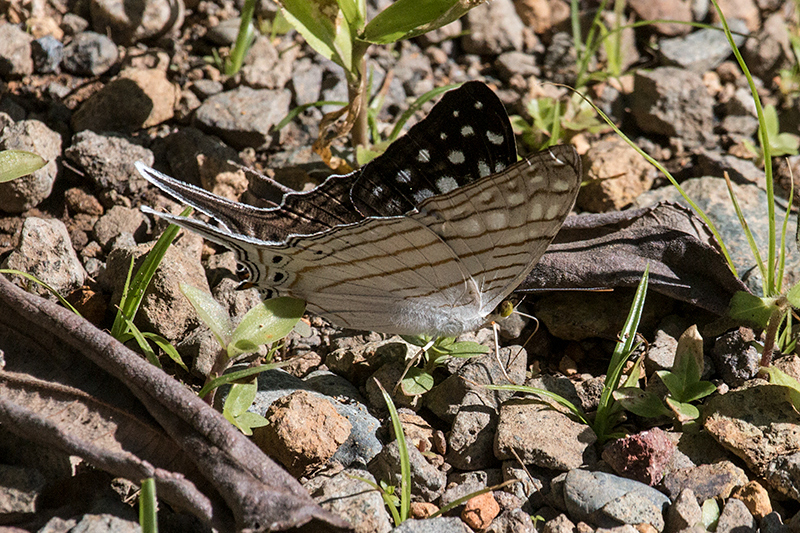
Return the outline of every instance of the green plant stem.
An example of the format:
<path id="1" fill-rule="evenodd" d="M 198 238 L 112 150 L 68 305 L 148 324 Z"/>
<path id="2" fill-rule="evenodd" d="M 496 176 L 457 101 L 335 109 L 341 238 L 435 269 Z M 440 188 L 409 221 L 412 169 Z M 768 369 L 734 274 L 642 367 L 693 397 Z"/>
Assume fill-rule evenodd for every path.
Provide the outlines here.
<path id="1" fill-rule="evenodd" d="M 251 25 L 255 9 L 256 0 L 245 0 L 241 13 L 241 21 L 235 45 L 230 55 L 229 60 L 225 68 L 225 74 L 230 75 L 236 74 L 242 67 L 244 58 L 252 39 Z"/>
<path id="2" fill-rule="evenodd" d="M 357 112 L 351 134 L 351 143 L 354 149 L 360 146 L 369 146 L 369 138 L 368 117 L 369 107 L 367 102 L 368 98 L 367 92 L 366 61 L 365 54 L 367 47 L 358 47 L 354 46 L 354 58 L 356 53 L 361 54 L 358 60 L 358 74 L 357 78 L 348 83 L 348 98 L 351 104 L 358 103 L 357 108 Z"/>
<path id="3" fill-rule="evenodd" d="M 783 319 L 783 317 L 787 311 L 789 306 L 788 301 L 782 296 L 777 302 L 770 316 L 765 333 L 765 337 L 760 364 L 761 367 L 769 367 L 771 363 L 772 355 L 774 351 L 776 337 L 779 326 Z"/>

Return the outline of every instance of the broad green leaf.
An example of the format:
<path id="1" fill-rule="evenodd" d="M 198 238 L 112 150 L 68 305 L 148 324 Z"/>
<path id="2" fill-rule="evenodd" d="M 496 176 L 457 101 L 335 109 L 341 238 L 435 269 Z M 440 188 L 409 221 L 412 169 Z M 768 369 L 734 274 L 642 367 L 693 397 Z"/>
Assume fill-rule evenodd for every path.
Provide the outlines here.
<path id="1" fill-rule="evenodd" d="M 244 353 L 251 353 L 257 350 L 260 345 L 269 344 L 284 337 L 290 333 L 305 311 L 305 302 L 294 298 L 286 297 L 280 297 L 264 301 L 249 311 L 233 333 L 228 348 L 229 358 Z"/>
<path id="2" fill-rule="evenodd" d="M 671 416 L 672 414 L 670 410 L 666 408 L 658 396 L 648 391 L 643 390 L 638 387 L 623 387 L 613 392 L 613 397 L 627 410 L 637 415 L 650 418 L 664 415 Z"/>
<path id="3" fill-rule="evenodd" d="M 227 311 L 215 300 L 211 294 L 182 281 L 179 285 L 180 290 L 189 301 L 195 310 L 202 322 L 206 324 L 215 336 L 221 347 L 226 347 L 230 341 L 233 331 L 233 327 Z"/>
<path id="4" fill-rule="evenodd" d="M 699 381 L 692 384 L 688 384 L 684 392 L 684 396 L 679 400 L 686 402 L 692 402 L 708 396 L 717 390 L 716 386 L 711 382 L 707 381 Z"/>
<path id="5" fill-rule="evenodd" d="M 386 44 L 415 37 L 444 26 L 456 20 L 465 14 L 471 9 L 481 4 L 484 0 L 397 0 L 368 23 L 364 31 L 363 40 L 376 44 Z"/>
<path id="6" fill-rule="evenodd" d="M 775 307 L 776 298 L 760 298 L 745 291 L 740 291 L 735 293 L 731 301 L 729 315 L 733 319 L 753 324 L 762 328 L 766 326 Z"/>
<path id="7" fill-rule="evenodd" d="M 773 366 L 768 367 L 761 367 L 761 372 L 767 374 L 769 378 L 769 382 L 775 385 L 786 387 L 789 397 L 789 399 L 795 409 L 800 412 L 800 383 L 796 379 L 777 368 Z"/>
<path id="8" fill-rule="evenodd" d="M 142 332 L 143 337 L 149 341 L 153 342 L 161 348 L 170 358 L 174 362 L 180 366 L 183 370 L 188 372 L 189 370 L 174 346 L 165 338 L 163 336 L 150 332 Z"/>
<path id="9" fill-rule="evenodd" d="M 236 417 L 238 424 L 242 427 L 246 427 L 250 429 L 258 427 L 262 427 L 268 425 L 269 421 L 261 415 L 251 412 L 247 411 Z"/>
<path id="10" fill-rule="evenodd" d="M 401 386 L 404 393 L 409 396 L 419 396 L 425 394 L 433 388 L 434 384 L 434 377 L 423 369 L 416 367 L 411 367 L 401 382 Z"/>
<path id="11" fill-rule="evenodd" d="M 697 419 L 700 415 L 699 409 L 695 406 L 689 403 L 680 402 L 669 397 L 666 397 L 666 403 L 673 412 L 678 421 L 682 423 Z"/>
<path id="12" fill-rule="evenodd" d="M 283 15 L 286 19 L 306 40 L 313 49 L 326 58 L 332 60 L 347 70 L 351 72 L 351 54 L 339 49 L 341 37 L 343 32 L 350 38 L 348 23 L 336 0 L 279 0 Z"/>
<path id="13" fill-rule="evenodd" d="M 0 152 L 0 183 L 7 182 L 32 173 L 44 167 L 47 163 L 40 155 L 31 152 L 19 150 L 5 150 Z"/>
<path id="14" fill-rule="evenodd" d="M 453 357 L 462 358 L 470 358 L 479 356 L 490 352 L 489 348 L 478 343 L 470 341 L 462 341 L 460 342 L 456 342 L 448 346 L 447 347 L 447 354 Z"/>
<path id="15" fill-rule="evenodd" d="M 697 325 L 693 325 L 684 332 L 679 339 L 672 371 L 681 376 L 684 384 L 684 388 L 699 381 L 704 364 L 703 357 L 703 340 L 696 326 Z M 680 401 L 688 401 L 686 398 L 678 397 Z M 675 391 L 671 391 L 675 396 Z"/>
<path id="16" fill-rule="evenodd" d="M 257 383 L 254 381 L 253 383 L 241 384 L 233 384 L 225 400 L 223 411 L 228 413 L 234 417 L 238 417 L 247 411 L 252 404 L 255 398 L 257 390 Z"/>
<path id="17" fill-rule="evenodd" d="M 674 372 L 661 370 L 655 372 L 665 385 L 673 397 L 680 397 L 685 388 L 685 382 L 684 380 L 685 376 Z"/>

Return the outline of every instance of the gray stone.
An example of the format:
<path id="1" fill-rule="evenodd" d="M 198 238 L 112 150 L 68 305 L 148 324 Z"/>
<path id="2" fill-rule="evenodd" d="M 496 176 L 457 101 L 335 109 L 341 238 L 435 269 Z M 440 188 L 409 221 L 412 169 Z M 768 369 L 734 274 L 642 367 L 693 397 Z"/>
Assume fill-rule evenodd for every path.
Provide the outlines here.
<path id="1" fill-rule="evenodd" d="M 47 480 L 36 469 L 0 464 L 0 479 L 4 480 L 0 486 L 0 515 L 18 515 L 33 514 L 37 511 L 36 502 L 41 496 Z"/>
<path id="2" fill-rule="evenodd" d="M 54 73 L 58 72 L 63 56 L 63 44 L 57 39 L 51 35 L 47 35 L 33 41 L 31 45 L 32 56 L 36 72 L 42 74 Z"/>
<path id="3" fill-rule="evenodd" d="M 143 241 L 149 228 L 148 219 L 137 209 L 120 206 L 114 206 L 103 215 L 98 220 L 94 227 L 94 238 L 106 251 L 110 251 L 113 240 L 121 234 L 126 233 L 133 235 L 135 241 L 139 242 Z"/>
<path id="4" fill-rule="evenodd" d="M 550 491 L 550 481 L 551 473 L 548 471 L 540 471 L 533 467 L 524 468 L 515 460 L 509 461 L 504 461 L 502 465 L 503 481 L 507 481 L 513 479 L 519 480 L 519 482 L 508 486 L 504 489 L 514 495 L 522 501 L 522 509 L 531 514 L 533 514 L 546 503 L 545 497 Z"/>
<path id="5" fill-rule="evenodd" d="M 694 526 L 702 522 L 702 510 L 692 489 L 684 489 L 679 494 L 667 512 L 665 533 L 675 533 Z"/>
<path id="6" fill-rule="evenodd" d="M 185 9 L 184 0 L 139 0 L 134 4 L 121 0 L 91 0 L 90 7 L 92 26 L 95 31 L 105 34 L 110 34 L 114 41 L 123 45 L 131 45 L 139 41 L 147 39 L 155 39 L 181 27 L 184 19 Z"/>
<path id="7" fill-rule="evenodd" d="M 303 58 L 296 61 L 293 66 L 292 79 L 292 85 L 295 95 L 295 100 L 298 105 L 303 105 L 315 102 L 319 100 L 322 85 L 323 71 L 322 67 L 309 58 Z"/>
<path id="8" fill-rule="evenodd" d="M 70 43 L 63 50 L 62 66 L 65 71 L 80 76 L 98 76 L 105 73 L 115 64 L 119 57 L 117 48 L 113 41 L 102 34 L 88 31 L 76 35 Z"/>
<path id="9" fill-rule="evenodd" d="M 545 523 L 543 528 L 542 533 L 575 533 L 576 529 L 575 524 L 564 514 L 559 514 L 559 515 Z"/>
<path id="10" fill-rule="evenodd" d="M 781 517 L 777 512 L 773 511 L 763 517 L 759 523 L 759 529 L 760 533 L 784 533 L 788 530 L 787 526 L 783 522 Z"/>
<path id="11" fill-rule="evenodd" d="M 472 533 L 472 530 L 457 517 L 437 517 L 421 520 L 411 519 L 407 520 L 400 525 L 390 531 L 392 533 Z"/>
<path id="12" fill-rule="evenodd" d="M 291 98 L 291 92 L 287 90 L 252 89 L 248 87 L 240 87 L 210 97 L 197 109 L 195 119 L 200 128 L 218 136 L 237 149 L 248 147 L 263 149 L 268 148 L 272 141 L 271 127 L 287 115 Z"/>
<path id="13" fill-rule="evenodd" d="M 698 501 L 702 502 L 710 498 L 726 499 L 736 487 L 746 484 L 748 480 L 744 471 L 729 461 L 722 460 L 712 464 L 703 464 L 693 467 L 681 469 L 668 473 L 662 482 L 665 491 L 672 499 L 677 498 L 680 493 L 686 489 L 691 489 Z"/>
<path id="14" fill-rule="evenodd" d="M 756 529 L 756 521 L 742 501 L 735 498 L 729 498 L 726 502 L 719 517 L 716 530 L 717 533 L 755 533 Z"/>
<path id="15" fill-rule="evenodd" d="M 408 446 L 408 451 L 411 473 L 411 494 L 418 497 L 423 501 L 433 501 L 440 497 L 445 490 L 446 474 L 429 463 L 419 450 L 412 446 Z M 371 461 L 368 467 L 369 471 L 378 479 L 399 488 L 401 484 L 401 475 L 399 449 L 396 439 L 382 448 L 379 454 Z"/>
<path id="16" fill-rule="evenodd" d="M 502 460 L 510 460 L 514 458 L 513 450 L 525 464 L 533 464 L 540 467 L 563 471 L 571 470 L 585 465 L 592 466 L 597 462 L 596 453 L 593 446 L 597 437 L 587 425 L 576 421 L 547 403 L 537 400 L 512 400 L 501 406 L 494 446 L 495 457 Z"/>
<path id="17" fill-rule="evenodd" d="M 522 50 L 524 41 L 523 34 L 524 26 L 515 9 L 512 0 L 497 0 L 475 9 L 470 10 L 464 18 L 469 29 L 467 33 L 462 39 L 462 46 L 466 52 L 481 55 L 496 55 L 509 50 Z"/>
<path id="18" fill-rule="evenodd" d="M 147 186 L 147 182 L 143 179 L 135 168 L 134 163 L 140 161 L 147 165 L 152 165 L 154 161 L 153 153 L 148 149 L 133 143 L 126 137 L 109 134 L 99 134 L 89 130 L 85 130 L 73 135 L 72 143 L 65 151 L 65 157 L 80 168 L 84 170 L 88 178 L 101 190 L 113 190 L 122 195 L 128 195 L 140 192 Z"/>
<path id="19" fill-rule="evenodd" d="M 634 88 L 632 93 L 631 112 L 638 126 L 645 132 L 679 138 L 686 148 L 698 147 L 711 140 L 710 136 L 714 121 L 713 109 L 715 102 L 708 92 L 700 75 L 694 72 L 674 67 L 660 67 L 651 71 L 637 71 L 634 76 Z"/>
<path id="20" fill-rule="evenodd" d="M 568 472 L 564 482 L 564 494 L 566 506 L 572 519 L 581 520 L 602 527 L 613 527 L 628 523 L 633 524 L 645 522 L 650 524 L 660 532 L 663 527 L 663 513 L 670 503 L 669 498 L 660 492 L 642 483 L 601 472 L 592 472 L 576 469 Z"/>
<path id="21" fill-rule="evenodd" d="M 513 509 L 504 511 L 492 521 L 488 528 L 482 531 L 486 533 L 533 533 L 537 532 L 530 515 L 521 509 Z"/>
<path id="22" fill-rule="evenodd" d="M 31 55 L 31 44 L 33 37 L 28 34 L 15 24 L 7 23 L 0 24 L 0 78 L 7 79 L 20 78 L 33 73 L 34 67 L 33 61 Z"/>
<path id="23" fill-rule="evenodd" d="M 715 367 L 722 376 L 724 382 L 731 387 L 738 387 L 757 375 L 760 367 L 761 355 L 752 343 L 755 339 L 753 331 L 748 328 L 741 327 L 736 330 L 730 331 L 717 338 L 711 352 Z"/>
<path id="24" fill-rule="evenodd" d="M 724 33 L 718 30 L 710 29 L 700 29 L 685 36 L 659 40 L 659 51 L 666 65 L 672 65 L 692 70 L 701 74 L 716 67 L 732 54 L 730 46 Z M 732 19 L 730 25 L 732 32 L 748 33 L 746 26 L 742 20 Z M 733 35 L 737 47 L 741 46 L 745 40 L 744 35 Z"/>
<path id="25" fill-rule="evenodd" d="M 44 167 L 31 174 L 9 182 L 0 183 L 0 211 L 5 211 L 9 213 L 20 213 L 37 205 L 50 196 L 54 182 L 59 172 L 58 161 L 61 155 L 62 140 L 60 135 L 49 128 L 42 122 L 35 120 L 23 120 L 15 123 L 8 123 L 4 128 L 0 128 L 0 150 L 24 150 L 38 154 L 47 162 Z"/>
<path id="26" fill-rule="evenodd" d="M 740 185 L 755 184 L 764 190 L 765 184 L 765 179 L 763 170 L 757 167 L 752 161 L 743 159 L 715 150 L 708 150 L 702 149 L 698 151 L 698 156 L 696 166 L 696 171 L 702 175 L 707 176 L 722 176 L 726 171 L 733 182 Z"/>
<path id="27" fill-rule="evenodd" d="M 354 477 L 363 478 L 375 483 L 375 478 L 367 470 L 347 469 L 330 477 L 323 474 L 317 475 L 304 485 L 317 503 L 323 508 L 347 520 L 353 527 L 354 533 L 386 533 L 392 529 L 392 524 L 381 495 L 365 482 Z"/>
<path id="28" fill-rule="evenodd" d="M 447 478 L 447 488 L 441 496 L 439 503 L 440 507 L 443 507 L 470 494 L 484 489 L 488 487 L 500 484 L 503 480 L 503 475 L 500 469 L 488 469 L 469 472 L 450 474 Z M 465 503 L 453 508 L 453 513 L 458 514 L 464 509 Z"/>
<path id="29" fill-rule="evenodd" d="M 270 38 L 259 34 L 248 52 L 241 70 L 241 75 L 245 84 L 256 89 L 282 89 L 288 82 L 291 77 L 293 64 L 298 54 L 300 49 L 292 43 L 280 52 L 272 43 Z"/>
<path id="30" fill-rule="evenodd" d="M 16 269 L 33 275 L 49 285 L 61 295 L 65 296 L 82 286 L 86 277 L 86 273 L 72 246 L 66 226 L 59 220 L 30 217 L 24 220 L 19 244 L 4 261 L 4 268 Z M 52 300 L 57 298 L 37 283 L 31 283 L 31 291 Z"/>

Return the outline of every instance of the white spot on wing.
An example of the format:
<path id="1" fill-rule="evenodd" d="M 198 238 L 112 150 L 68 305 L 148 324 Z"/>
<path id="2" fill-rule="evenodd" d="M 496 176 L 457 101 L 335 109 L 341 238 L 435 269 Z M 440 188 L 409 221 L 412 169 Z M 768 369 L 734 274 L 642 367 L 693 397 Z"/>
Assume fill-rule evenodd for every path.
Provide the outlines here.
<path id="1" fill-rule="evenodd" d="M 461 128 L 461 135 L 465 137 L 474 135 L 474 130 L 470 125 L 466 125 Z"/>
<path id="2" fill-rule="evenodd" d="M 418 203 L 421 202 L 427 198 L 434 196 L 434 193 L 429 189 L 422 189 L 413 193 L 414 200 Z"/>
<path id="3" fill-rule="evenodd" d="M 446 140 L 447 138 L 447 134 L 445 132 L 441 132 L 440 135 L 440 139 L 442 140 Z"/>
<path id="4" fill-rule="evenodd" d="M 411 175 L 410 170 L 406 169 L 399 171 L 396 177 L 397 182 L 402 183 L 409 183 L 411 180 Z"/>
<path id="5" fill-rule="evenodd" d="M 491 174 L 491 170 L 488 164 L 483 160 L 479 160 L 478 163 L 478 168 L 480 177 L 484 177 L 489 175 Z"/>
<path id="6" fill-rule="evenodd" d="M 459 150 L 453 150 L 449 152 L 448 157 L 449 161 L 454 164 L 459 164 L 464 163 L 465 159 L 464 153 Z"/>
<path id="7" fill-rule="evenodd" d="M 486 134 L 487 138 L 492 144 L 499 145 L 503 144 L 504 140 L 504 136 L 502 134 L 498 134 L 487 130 Z"/>
<path id="8" fill-rule="evenodd" d="M 530 207 L 529 215 L 528 220 L 531 221 L 537 221 L 542 219 L 543 215 L 543 209 L 541 203 L 535 201 Z"/>
<path id="9" fill-rule="evenodd" d="M 447 193 L 457 188 L 458 184 L 454 178 L 450 176 L 442 176 L 436 180 L 436 185 L 441 193 Z"/>
<path id="10" fill-rule="evenodd" d="M 493 211 L 489 213 L 484 216 L 486 227 L 491 231 L 498 231 L 508 226 L 507 216 L 504 211 Z"/>
<path id="11" fill-rule="evenodd" d="M 560 207 L 558 203 L 553 203 L 548 207 L 547 214 L 547 219 L 551 220 L 556 218 L 559 215 L 560 211 Z"/>
<path id="12" fill-rule="evenodd" d="M 482 109 L 483 105 L 484 104 L 480 101 L 476 101 L 474 104 L 475 109 Z"/>
<path id="13" fill-rule="evenodd" d="M 426 149 L 421 149 L 418 154 L 417 157 L 417 161 L 422 162 L 426 162 L 430 161 L 430 155 L 428 150 Z"/>
<path id="14" fill-rule="evenodd" d="M 379 185 L 373 189 L 372 194 L 377 197 L 380 197 L 383 193 L 383 187 Z"/>
<path id="15" fill-rule="evenodd" d="M 504 163 L 500 161 L 499 161 L 495 163 L 494 172 L 499 172 L 506 168 Z"/>
<path id="16" fill-rule="evenodd" d="M 453 110 L 452 116 L 455 118 L 457 118 L 458 117 L 460 113 L 459 110 L 455 109 L 457 110 Z"/>

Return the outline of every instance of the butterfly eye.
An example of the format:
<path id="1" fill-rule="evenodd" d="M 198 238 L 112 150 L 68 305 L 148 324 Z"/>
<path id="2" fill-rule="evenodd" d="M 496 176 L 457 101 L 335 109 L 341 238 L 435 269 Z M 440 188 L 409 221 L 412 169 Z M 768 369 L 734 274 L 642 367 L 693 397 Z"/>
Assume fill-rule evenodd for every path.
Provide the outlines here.
<path id="1" fill-rule="evenodd" d="M 251 278 L 251 273 L 249 268 L 242 264 L 238 262 L 236 269 L 236 274 L 239 280 L 243 282 Z"/>

